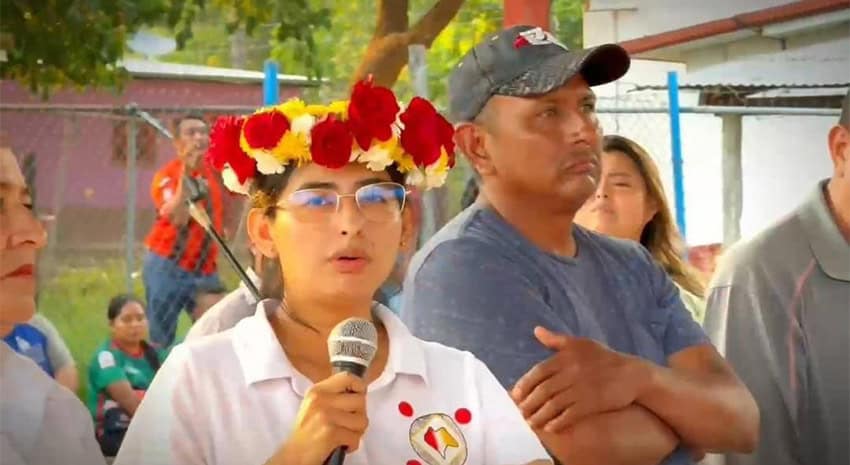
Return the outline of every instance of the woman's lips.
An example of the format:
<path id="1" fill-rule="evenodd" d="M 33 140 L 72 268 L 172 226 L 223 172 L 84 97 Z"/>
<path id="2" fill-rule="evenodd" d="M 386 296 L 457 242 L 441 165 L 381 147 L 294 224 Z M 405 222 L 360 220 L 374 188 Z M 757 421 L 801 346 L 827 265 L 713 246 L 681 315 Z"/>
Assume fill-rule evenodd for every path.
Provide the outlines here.
<path id="1" fill-rule="evenodd" d="M 35 266 L 31 265 L 23 265 L 17 268 L 11 272 L 3 276 L 4 279 L 9 278 L 30 278 L 34 277 L 35 273 Z"/>

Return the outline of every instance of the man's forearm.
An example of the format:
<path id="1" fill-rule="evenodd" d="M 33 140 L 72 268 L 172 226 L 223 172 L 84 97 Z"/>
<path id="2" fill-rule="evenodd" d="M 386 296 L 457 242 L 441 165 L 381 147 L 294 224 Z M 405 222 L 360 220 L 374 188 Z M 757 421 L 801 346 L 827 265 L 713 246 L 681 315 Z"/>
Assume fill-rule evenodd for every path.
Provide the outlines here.
<path id="1" fill-rule="evenodd" d="M 758 437 L 759 414 L 757 405 L 745 386 L 741 384 L 730 370 L 722 366 L 714 366 L 710 369 L 698 371 L 685 368 L 666 368 L 647 362 L 650 374 L 646 389 L 639 395 L 637 402 L 651 411 L 672 428 L 685 444 L 692 448 L 711 452 L 720 451 L 751 452 L 755 447 Z"/>
<path id="2" fill-rule="evenodd" d="M 679 439 L 672 429 L 650 411 L 639 405 L 632 405 L 619 411 L 608 412 L 583 419 L 562 433 L 548 433 L 541 431 L 536 432 L 547 449 L 561 463 L 572 465 L 597 464 L 620 465 L 657 465 L 678 446 Z"/>

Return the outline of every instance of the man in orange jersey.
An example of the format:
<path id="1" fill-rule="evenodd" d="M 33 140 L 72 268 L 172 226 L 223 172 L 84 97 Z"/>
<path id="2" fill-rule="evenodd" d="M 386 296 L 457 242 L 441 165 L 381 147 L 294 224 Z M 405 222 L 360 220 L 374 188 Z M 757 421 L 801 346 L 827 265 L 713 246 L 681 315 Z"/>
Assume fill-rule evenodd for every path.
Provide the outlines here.
<path id="1" fill-rule="evenodd" d="M 157 213 L 155 222 L 145 241 L 148 250 L 144 258 L 143 277 L 147 301 L 147 313 L 150 330 L 150 340 L 163 347 L 170 346 L 174 340 L 177 323 L 181 309 L 192 316 L 197 291 L 207 289 L 223 289 L 218 276 L 216 262 L 218 251 L 214 241 L 197 222 L 190 217 L 187 204 L 187 199 L 205 209 L 217 231 L 222 231 L 223 219 L 223 190 L 215 172 L 203 159 L 209 144 L 209 127 L 201 115 L 190 114 L 177 119 L 175 126 L 175 147 L 178 155 L 158 171 L 152 181 L 151 194 Z"/>

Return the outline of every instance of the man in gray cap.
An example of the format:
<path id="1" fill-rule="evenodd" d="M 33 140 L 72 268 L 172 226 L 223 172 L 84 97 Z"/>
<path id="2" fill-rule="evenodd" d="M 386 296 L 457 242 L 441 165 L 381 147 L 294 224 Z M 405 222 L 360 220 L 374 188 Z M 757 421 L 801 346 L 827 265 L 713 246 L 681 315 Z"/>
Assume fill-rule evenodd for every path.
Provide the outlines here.
<path id="1" fill-rule="evenodd" d="M 751 451 L 757 438 L 758 414 L 755 402 L 682 304 L 674 284 L 639 244 L 605 237 L 573 225 L 574 214 L 594 191 L 600 174 L 601 131 L 595 110 L 595 96 L 590 87 L 618 79 L 629 69 L 629 56 L 620 46 L 610 45 L 570 52 L 548 32 L 531 26 L 516 26 L 488 37 L 464 57 L 449 79 L 450 108 L 457 124 L 455 139 L 480 178 L 480 200 L 445 226 L 414 257 L 404 286 L 403 319 L 417 336 L 469 351 L 485 362 L 508 390 L 551 454 L 568 464 L 691 464 L 700 451 Z"/>
<path id="2" fill-rule="evenodd" d="M 832 178 L 819 182 L 807 201 L 783 219 L 747 242 L 737 244 L 724 255 L 710 289 L 705 325 L 711 338 L 739 373 L 755 397 L 762 413 L 760 447 L 750 456 L 727 455 L 726 465 L 770 464 L 775 465 L 850 465 L 850 95 L 848 91 L 839 121 L 829 132 L 828 145 L 834 168 Z"/>

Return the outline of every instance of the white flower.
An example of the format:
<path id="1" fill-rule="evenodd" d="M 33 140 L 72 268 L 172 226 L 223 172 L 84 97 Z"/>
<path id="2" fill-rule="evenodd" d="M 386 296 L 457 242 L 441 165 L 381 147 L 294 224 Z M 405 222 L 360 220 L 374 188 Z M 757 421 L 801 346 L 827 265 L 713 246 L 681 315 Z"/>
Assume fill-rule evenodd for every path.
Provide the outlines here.
<path id="1" fill-rule="evenodd" d="M 397 117 L 394 123 L 391 127 L 392 132 L 394 137 L 398 139 L 400 136 L 404 128 L 404 125 L 398 117 Z"/>
<path id="2" fill-rule="evenodd" d="M 251 181 L 250 179 L 246 180 L 245 183 L 240 183 L 236 174 L 228 163 L 222 171 L 222 180 L 225 186 L 232 192 L 244 195 L 248 195 Z"/>
<path id="3" fill-rule="evenodd" d="M 368 151 L 362 152 L 359 156 L 358 160 L 362 163 L 366 164 L 368 169 L 375 171 L 383 171 L 394 162 L 393 161 L 390 155 L 390 151 L 383 147 L 381 144 L 375 143 L 370 147 Z"/>
<path id="4" fill-rule="evenodd" d="M 311 130 L 315 123 L 315 116 L 308 114 L 303 114 L 293 119 L 291 123 L 291 130 L 296 134 L 301 134 L 305 136 L 307 141 L 311 140 L 310 139 L 310 134 Z"/>
<path id="5" fill-rule="evenodd" d="M 406 182 L 408 185 L 420 187 L 425 181 L 425 176 L 421 170 L 417 167 L 408 172 L 406 179 Z"/>
<path id="6" fill-rule="evenodd" d="M 445 183 L 447 177 L 448 171 L 447 169 L 435 170 L 428 169 L 426 169 L 424 188 L 428 189 L 440 187 Z"/>
<path id="7" fill-rule="evenodd" d="M 284 173 L 284 167 L 277 158 L 276 158 L 270 153 L 263 151 L 255 151 L 252 155 L 257 163 L 257 170 L 261 173 L 267 175 Z"/>

